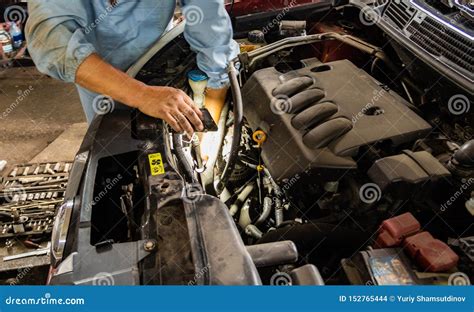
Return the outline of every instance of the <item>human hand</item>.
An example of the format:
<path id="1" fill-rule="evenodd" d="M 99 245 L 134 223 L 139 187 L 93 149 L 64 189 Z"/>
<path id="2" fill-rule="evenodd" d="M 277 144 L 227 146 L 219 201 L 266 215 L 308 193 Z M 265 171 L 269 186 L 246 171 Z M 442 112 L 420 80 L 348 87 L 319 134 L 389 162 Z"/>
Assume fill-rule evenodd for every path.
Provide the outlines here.
<path id="1" fill-rule="evenodd" d="M 204 128 L 202 121 L 203 116 L 201 112 L 190 97 L 186 93 L 181 90 L 169 87 L 160 87 L 148 86 L 144 89 L 138 109 L 145 114 L 153 117 L 162 119 L 168 123 L 176 132 L 186 132 L 190 138 L 195 130 L 203 132 Z"/>

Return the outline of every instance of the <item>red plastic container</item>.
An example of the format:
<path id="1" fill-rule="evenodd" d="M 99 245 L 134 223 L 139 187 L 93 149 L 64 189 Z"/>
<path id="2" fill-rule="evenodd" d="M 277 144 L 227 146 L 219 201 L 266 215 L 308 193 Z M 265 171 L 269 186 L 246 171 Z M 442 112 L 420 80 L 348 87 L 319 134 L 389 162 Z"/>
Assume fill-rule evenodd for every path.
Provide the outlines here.
<path id="1" fill-rule="evenodd" d="M 407 238 L 404 241 L 405 250 L 423 270 L 430 272 L 438 272 L 447 271 L 453 268 L 457 265 L 459 258 L 458 256 L 448 245 L 441 241 L 436 239 L 428 232 L 423 232 Z"/>
<path id="2" fill-rule="evenodd" d="M 420 231 L 421 225 L 411 213 L 406 213 L 401 215 L 384 221 L 381 226 L 379 230 L 379 235 L 376 241 L 376 247 L 383 248 L 399 246 L 402 242 L 405 237 L 415 234 Z"/>

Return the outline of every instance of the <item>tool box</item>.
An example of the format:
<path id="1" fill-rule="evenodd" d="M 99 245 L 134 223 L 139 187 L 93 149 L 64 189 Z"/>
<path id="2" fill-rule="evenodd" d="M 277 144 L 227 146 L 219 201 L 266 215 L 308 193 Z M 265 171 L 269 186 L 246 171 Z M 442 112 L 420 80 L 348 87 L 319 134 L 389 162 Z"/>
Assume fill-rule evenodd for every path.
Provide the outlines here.
<path id="1" fill-rule="evenodd" d="M 44 283 L 44 278 L 39 278 L 38 282 L 28 279 L 41 276 L 39 268 L 43 268 L 42 272 L 47 271 L 50 263 L 49 246 L 56 212 L 58 207 L 62 204 L 73 162 L 56 162 L 54 163 L 42 163 L 17 165 L 0 180 L 0 248 L 0 279 L 5 284 L 29 284 Z"/>

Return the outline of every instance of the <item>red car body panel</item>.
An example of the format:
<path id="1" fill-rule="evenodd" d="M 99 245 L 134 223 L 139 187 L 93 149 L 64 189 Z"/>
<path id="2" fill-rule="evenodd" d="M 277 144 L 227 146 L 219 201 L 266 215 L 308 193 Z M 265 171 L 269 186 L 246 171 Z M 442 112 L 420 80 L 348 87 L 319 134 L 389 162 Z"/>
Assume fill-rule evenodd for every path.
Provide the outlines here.
<path id="1" fill-rule="evenodd" d="M 232 12 L 234 16 L 239 16 L 257 13 L 261 13 L 273 11 L 278 11 L 287 8 L 289 9 L 304 5 L 321 3 L 327 1 L 319 0 L 235 0 L 234 5 Z M 229 10 L 231 8 L 232 0 L 225 0 Z"/>

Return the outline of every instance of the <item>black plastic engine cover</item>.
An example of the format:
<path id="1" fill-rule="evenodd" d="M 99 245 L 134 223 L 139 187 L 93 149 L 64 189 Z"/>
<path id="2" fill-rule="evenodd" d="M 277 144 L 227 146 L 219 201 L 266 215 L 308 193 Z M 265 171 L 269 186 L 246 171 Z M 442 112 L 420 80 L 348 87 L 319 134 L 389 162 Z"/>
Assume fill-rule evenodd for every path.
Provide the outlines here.
<path id="1" fill-rule="evenodd" d="M 253 130 L 261 129 L 267 133 L 268 138 L 263 146 L 262 157 L 274 178 L 278 180 L 288 178 L 300 172 L 316 168 L 326 168 L 349 169 L 357 166 L 352 157 L 358 153 L 360 147 L 383 141 L 388 141 L 395 146 L 412 141 L 424 136 L 431 130 L 431 126 L 411 110 L 404 99 L 386 89 L 368 74 L 347 60 L 333 62 L 324 64 L 316 60 L 305 61 L 306 67 L 283 74 L 271 67 L 255 72 L 243 88 L 244 113 Z"/>
<path id="2" fill-rule="evenodd" d="M 109 114 L 98 116 L 89 128 L 72 169 L 66 195 L 66 199 L 76 199 L 65 247 L 64 258 L 55 269 L 49 284 L 54 285 L 250 285 L 261 285 L 259 274 L 231 216 L 226 205 L 214 197 L 202 194 L 195 194 L 192 187 L 188 192 L 183 180 L 170 161 L 172 155 L 167 147 L 166 138 L 161 121 L 139 114 L 118 110 Z M 125 229 L 114 222 L 108 222 L 114 217 L 106 212 L 123 210 L 112 189 L 105 191 L 100 186 L 95 191 L 96 179 L 103 171 L 117 177 L 116 167 L 120 172 L 121 180 L 114 186 L 119 189 L 128 184 L 125 172 L 132 171 L 132 181 L 136 181 L 137 173 L 134 168 L 138 168 L 140 183 L 134 186 L 134 191 L 140 194 L 132 209 L 137 215 Z M 156 172 L 152 165 L 157 159 L 148 156 L 161 153 L 160 163 L 163 167 L 163 172 Z M 121 241 L 115 241 L 110 234 L 114 230 L 125 236 Z M 121 162 L 123 155 L 132 155 L 132 164 Z M 139 233 L 131 234 L 129 239 L 127 229 L 139 227 Z M 154 242 L 155 246 L 151 250 L 144 247 L 146 242 Z M 126 222 L 125 214 L 119 218 Z M 98 238 L 93 238 L 95 231 Z M 110 206 L 114 210 L 106 210 Z"/>

